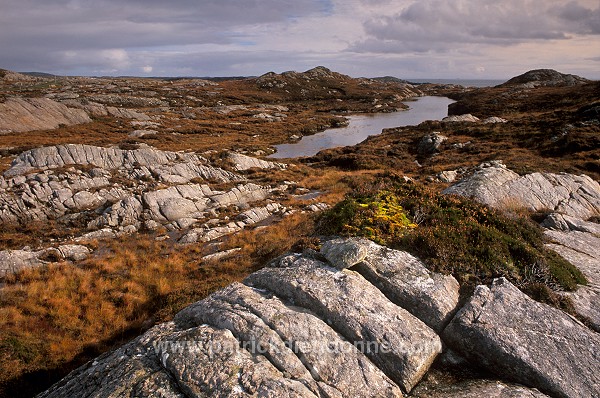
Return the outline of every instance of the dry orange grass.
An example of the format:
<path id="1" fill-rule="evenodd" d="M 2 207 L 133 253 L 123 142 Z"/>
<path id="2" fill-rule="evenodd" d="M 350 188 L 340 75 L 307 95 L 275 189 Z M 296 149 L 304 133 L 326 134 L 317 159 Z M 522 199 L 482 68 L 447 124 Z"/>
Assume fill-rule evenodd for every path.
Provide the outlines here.
<path id="1" fill-rule="evenodd" d="M 25 271 L 13 278 L 0 292 L 0 327 L 3 332 L 0 338 L 0 396 L 29 396 L 44 389 L 71 370 L 99 354 L 141 333 L 153 324 L 167 320 L 184 307 L 233 282 L 241 280 L 269 260 L 292 248 L 311 231 L 312 221 L 309 215 L 297 214 L 286 218 L 276 224 L 251 231 L 243 231 L 229 238 L 223 246 L 223 250 L 237 246 L 242 249 L 231 258 L 208 263 L 201 260 L 206 250 L 202 245 L 180 246 L 156 241 L 150 236 L 133 236 L 98 245 L 97 253 L 104 253 L 74 266 L 68 263 L 53 264 L 46 267 Z"/>

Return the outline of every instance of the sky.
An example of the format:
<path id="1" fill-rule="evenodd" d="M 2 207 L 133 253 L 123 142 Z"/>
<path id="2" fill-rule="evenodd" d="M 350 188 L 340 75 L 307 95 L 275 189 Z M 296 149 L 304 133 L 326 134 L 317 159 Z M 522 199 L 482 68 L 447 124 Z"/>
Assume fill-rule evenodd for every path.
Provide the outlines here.
<path id="1" fill-rule="evenodd" d="M 507 79 L 532 69 L 547 68 L 600 80 L 600 0 L 250 0 L 0 0 L 0 68 L 18 71 L 36 71 L 65 75 L 110 76 L 247 76 L 291 70 L 303 71 L 319 65 L 356 77 L 394 76 L 402 78 L 479 79 Z"/>

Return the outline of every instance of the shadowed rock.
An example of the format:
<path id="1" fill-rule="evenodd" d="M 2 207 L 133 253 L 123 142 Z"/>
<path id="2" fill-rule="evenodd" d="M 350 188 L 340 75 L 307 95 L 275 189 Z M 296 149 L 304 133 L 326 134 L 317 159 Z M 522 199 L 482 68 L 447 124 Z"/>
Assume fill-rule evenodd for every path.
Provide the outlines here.
<path id="1" fill-rule="evenodd" d="M 479 365 L 500 376 L 541 390 L 557 397 L 591 397 L 600 395 L 600 380 L 598 376 L 598 365 L 600 361 L 600 335 L 579 324 L 563 312 L 547 305 L 536 302 L 525 295 L 503 277 L 495 280 L 491 287 L 478 286 L 473 296 L 450 323 L 443 333 L 444 341 L 475 364 Z"/>

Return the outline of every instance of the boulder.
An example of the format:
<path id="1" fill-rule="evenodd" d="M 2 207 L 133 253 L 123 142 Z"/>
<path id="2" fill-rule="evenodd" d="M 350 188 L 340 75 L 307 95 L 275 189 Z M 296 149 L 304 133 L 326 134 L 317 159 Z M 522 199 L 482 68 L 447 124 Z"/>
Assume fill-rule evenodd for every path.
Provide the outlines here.
<path id="1" fill-rule="evenodd" d="M 438 151 L 441 146 L 443 142 L 447 140 L 447 137 L 442 135 L 439 132 L 435 132 L 424 136 L 420 141 L 417 146 L 417 152 L 422 155 L 429 155 L 434 153 Z"/>
<path id="2" fill-rule="evenodd" d="M 39 257 L 39 253 L 26 250 L 4 250 L 0 252 L 0 280 L 8 276 L 19 272 L 24 269 L 32 268 L 47 264 L 47 262 L 40 259 Z"/>
<path id="3" fill-rule="evenodd" d="M 529 386 L 556 397 L 587 397 L 600 396 L 600 378 L 598 378 L 598 363 L 600 363 L 600 335 L 583 326 L 561 311 L 547 305 L 536 302 L 521 292 L 517 288 L 504 278 L 495 279 L 491 287 L 478 286 L 473 295 L 463 308 L 458 312 L 444 331 L 442 336 L 448 345 L 475 364 L 484 368 L 504 378 Z"/>
<path id="4" fill-rule="evenodd" d="M 464 114 L 462 115 L 458 115 L 448 116 L 442 119 L 442 122 L 448 123 L 465 122 L 472 123 L 480 121 L 480 119 L 470 114 Z"/>
<path id="5" fill-rule="evenodd" d="M 402 397 L 401 390 L 376 367 L 355 347 L 349 342 L 345 340 L 323 321 L 303 308 L 295 307 L 244 285 L 235 283 L 208 298 L 185 309 L 176 316 L 175 322 L 185 328 L 205 324 L 228 329 L 240 340 L 243 347 L 247 347 L 252 351 L 260 351 L 277 367 L 315 392 L 328 391 L 328 396 L 377 397 Z"/>
<path id="6" fill-rule="evenodd" d="M 330 262 L 334 259 L 345 259 L 349 266 L 355 265 L 355 270 L 377 287 L 393 302 L 407 310 L 437 332 L 441 332 L 452 316 L 458 303 L 460 286 L 454 277 L 431 272 L 426 267 L 419 259 L 406 252 L 394 250 L 378 245 L 366 239 L 354 238 L 345 240 L 341 239 L 332 240 L 323 245 L 321 251 Z"/>
<path id="7" fill-rule="evenodd" d="M 70 108 L 60 103 L 47 98 L 11 98 L 0 104 L 0 132 L 4 131 L 13 132 L 24 132 L 36 130 L 44 130 L 55 129 L 62 125 L 72 125 L 92 122 L 87 113 L 83 110 Z"/>
<path id="8" fill-rule="evenodd" d="M 522 386 L 516 384 L 506 383 L 494 380 L 468 380 L 470 381 L 460 382 L 455 384 L 429 385 L 426 383 L 417 387 L 411 396 L 418 398 L 518 398 L 549 398 L 548 396 L 540 392 L 536 389 L 532 389 Z"/>
<path id="9" fill-rule="evenodd" d="M 586 219 L 600 213 L 600 184 L 584 174 L 579 176 L 570 174 L 534 173 L 521 176 L 497 162 L 491 163 L 483 164 L 471 175 L 443 191 L 446 194 L 454 194 L 469 197 L 492 207 L 524 207 L 532 211 L 549 210 L 571 216 L 580 219 Z"/>
<path id="10" fill-rule="evenodd" d="M 248 285 L 267 290 L 280 297 L 309 310 L 324 320 L 351 342 L 362 349 L 371 360 L 406 391 L 410 391 L 425 373 L 442 348 L 440 339 L 432 330 L 406 310 L 390 302 L 379 290 L 358 274 L 349 270 L 337 270 L 322 262 L 305 257 L 293 255 L 286 257 L 251 275 L 245 281 Z"/>
<path id="11" fill-rule="evenodd" d="M 233 169 L 237 171 L 241 171 L 248 170 L 253 168 L 264 169 L 284 169 L 288 166 L 286 164 L 273 162 L 255 158 L 244 155 L 239 153 L 232 152 L 228 154 L 228 159 L 233 165 Z"/>
<path id="12" fill-rule="evenodd" d="M 552 214 L 544 221 L 543 225 L 550 226 L 561 230 L 552 229 L 546 230 L 545 234 L 551 242 L 546 245 L 578 268 L 585 276 L 588 281 L 588 286 L 579 286 L 575 292 L 567 292 L 561 293 L 571 299 L 577 313 L 586 318 L 593 329 L 600 333 L 600 254 L 597 250 L 600 246 L 600 224 L 582 221 L 564 215 Z"/>

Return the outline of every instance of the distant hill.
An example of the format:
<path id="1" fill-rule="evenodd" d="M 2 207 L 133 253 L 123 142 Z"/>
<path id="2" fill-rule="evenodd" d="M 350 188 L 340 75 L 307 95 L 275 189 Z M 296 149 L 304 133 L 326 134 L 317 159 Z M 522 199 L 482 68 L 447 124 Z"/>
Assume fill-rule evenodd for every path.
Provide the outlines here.
<path id="1" fill-rule="evenodd" d="M 53 74 L 41 72 L 19 72 L 22 74 L 28 76 L 40 78 L 49 78 L 60 77 L 58 76 Z"/>
<path id="2" fill-rule="evenodd" d="M 416 84 L 406 80 L 391 76 L 385 76 L 383 77 L 376 77 L 371 79 L 377 81 L 378 81 L 386 83 L 391 83 L 410 84 Z M 418 84 L 420 83 L 415 83 Z"/>
<path id="3" fill-rule="evenodd" d="M 500 87 L 504 87 L 528 85 L 533 87 L 540 86 L 552 86 L 556 87 L 581 85 L 589 83 L 590 80 L 571 74 L 564 74 L 552 69 L 535 69 L 527 72 L 521 75 L 512 78 L 505 83 L 501 84 Z"/>

